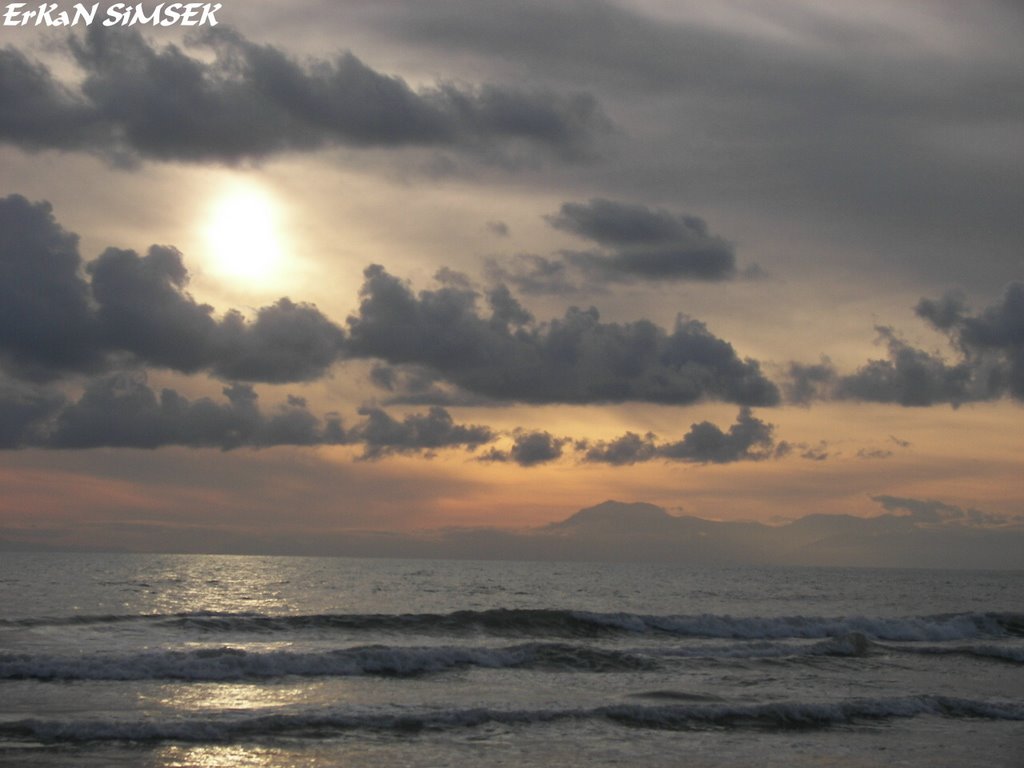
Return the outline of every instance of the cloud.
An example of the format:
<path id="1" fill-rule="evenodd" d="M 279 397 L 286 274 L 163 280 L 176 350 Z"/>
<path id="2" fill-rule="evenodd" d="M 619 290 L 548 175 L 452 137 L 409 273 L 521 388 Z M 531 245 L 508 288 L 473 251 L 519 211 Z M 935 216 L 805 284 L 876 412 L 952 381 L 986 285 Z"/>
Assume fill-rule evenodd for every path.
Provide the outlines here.
<path id="1" fill-rule="evenodd" d="M 425 414 L 408 414 L 399 421 L 380 408 L 367 406 L 358 411 L 365 418 L 346 431 L 336 413 L 319 418 L 310 412 L 306 399 L 292 394 L 269 413 L 260 408 L 257 393 L 250 384 L 234 383 L 223 388 L 224 402 L 206 397 L 190 400 L 169 387 L 156 392 L 149 386 L 144 371 L 129 371 L 90 380 L 78 401 L 69 402 L 62 394 L 16 382 L 0 382 L 0 449 L 26 448 L 79 449 L 118 447 L 153 449 L 165 446 L 230 449 L 246 447 L 341 445 L 363 445 L 362 459 L 376 459 L 395 454 L 432 453 L 439 449 L 458 447 L 474 449 L 497 438 L 496 433 L 486 426 L 456 424 L 445 408 L 433 407 Z M 536 446 L 525 445 L 521 459 L 536 455 Z"/>
<path id="2" fill-rule="evenodd" d="M 591 278 L 618 281 L 635 279 L 654 280 L 675 280 L 682 279 L 719 280 L 734 277 L 736 269 L 733 248 L 719 237 L 710 234 L 705 222 L 700 217 L 672 214 L 666 210 L 596 198 L 586 203 L 564 203 L 558 214 L 547 217 L 551 226 L 592 241 L 606 250 L 596 252 L 572 252 L 565 255 L 567 262 L 581 269 Z"/>
<path id="3" fill-rule="evenodd" d="M 800 450 L 800 458 L 811 461 L 825 461 L 830 458 L 829 445 L 826 441 L 820 441 L 815 445 L 809 445 L 802 443 L 796 445 Z"/>
<path id="4" fill-rule="evenodd" d="M 479 406 L 498 407 L 504 404 L 483 396 L 468 392 L 447 382 L 436 371 L 417 365 L 389 365 L 375 362 L 368 373 L 371 384 L 388 393 L 377 400 L 384 405 L 436 405 L 450 407 L 470 407 Z"/>
<path id="5" fill-rule="evenodd" d="M 302 64 L 273 46 L 256 44 L 222 26 L 193 36 L 189 44 L 207 55 L 198 59 L 172 43 L 158 49 L 132 30 L 106 31 L 94 25 L 82 36 L 70 38 L 69 46 L 82 77 L 78 89 L 62 83 L 44 66 L 11 47 L 0 50 L 0 139 L 27 149 L 91 150 L 126 163 L 138 158 L 172 161 L 215 161 L 233 163 L 289 151 L 303 151 L 338 145 L 362 147 L 448 147 L 490 156 L 520 141 L 560 159 L 578 160 L 591 155 L 595 141 L 610 126 L 595 98 L 585 93 L 566 95 L 489 85 L 462 87 L 446 82 L 415 91 L 402 79 L 376 72 L 351 53 Z"/>
<path id="6" fill-rule="evenodd" d="M 708 421 L 694 424 L 681 441 L 661 446 L 658 451 L 664 458 L 689 462 L 712 463 L 727 463 L 745 460 L 759 460 L 770 458 L 774 447 L 773 434 L 774 427 L 754 417 L 749 408 L 741 408 L 736 423 L 730 426 L 727 433 Z"/>
<path id="7" fill-rule="evenodd" d="M 893 451 L 885 449 L 861 449 L 857 451 L 856 457 L 860 459 L 872 460 L 877 459 L 887 459 L 893 456 Z"/>
<path id="8" fill-rule="evenodd" d="M 879 337 L 889 350 L 888 359 L 870 360 L 855 373 L 837 378 L 834 396 L 840 399 L 854 399 L 875 402 L 896 402 L 904 406 L 924 407 L 947 402 L 955 407 L 965 402 L 990 399 L 999 396 L 1001 387 L 974 361 L 966 359 L 951 366 L 942 357 L 912 346 L 899 338 L 891 328 L 878 327 Z"/>
<path id="9" fill-rule="evenodd" d="M 9 46 L 0 49 L 0 139 L 28 150 L 54 149 L 71 150 L 107 145 L 112 140 L 109 131 L 92 105 L 84 98 L 56 80 L 48 69 L 40 63 L 31 61 L 17 49 Z"/>
<path id="10" fill-rule="evenodd" d="M 523 467 L 530 467 L 558 460 L 563 454 L 563 446 L 572 441 L 568 438 L 555 437 L 546 431 L 526 431 L 520 430 L 515 433 L 513 446 L 507 451 L 493 448 L 480 457 L 480 461 L 489 462 L 513 462 Z"/>
<path id="11" fill-rule="evenodd" d="M 583 459 L 587 462 L 605 463 L 619 466 L 659 459 L 692 463 L 727 463 L 764 460 L 776 455 L 776 444 L 773 436 L 774 426 L 754 417 L 748 407 L 740 408 L 736 423 L 724 431 L 709 421 L 692 424 L 690 429 L 680 441 L 658 444 L 653 432 L 642 436 L 629 432 L 614 440 L 582 446 L 585 451 Z"/>
<path id="12" fill-rule="evenodd" d="M 852 374 L 839 377 L 836 384 L 835 395 L 838 399 L 851 399 L 887 403 L 896 403 L 906 406 L 928 406 L 941 403 L 956 405 L 993 396 L 991 392 L 978 393 L 975 386 L 974 371 L 966 362 L 950 366 L 942 358 L 911 346 L 897 336 L 891 328 L 880 326 L 875 328 L 888 350 L 888 359 L 870 361 Z"/>
<path id="13" fill-rule="evenodd" d="M 26 444 L 34 444 L 43 439 L 39 427 L 48 422 L 65 404 L 65 397 L 58 392 L 27 386 L 22 382 L 0 381 L 0 449 L 14 449 Z"/>
<path id="14" fill-rule="evenodd" d="M 583 459 L 587 462 L 604 463 L 616 466 L 632 465 L 636 463 L 650 461 L 658 456 L 658 449 L 655 443 L 656 434 L 648 432 L 644 437 L 630 431 L 613 440 L 580 445 L 585 451 Z"/>
<path id="15" fill-rule="evenodd" d="M 49 203 L 32 203 L 17 194 L 0 199 L 0 353 L 0 358 L 26 378 L 46 378 L 63 371 L 98 369 L 101 361 L 100 342 L 93 312 L 89 287 L 79 274 L 81 260 L 78 251 L 78 237 L 57 225 Z"/>
<path id="16" fill-rule="evenodd" d="M 825 398 L 835 381 L 837 373 L 830 360 L 823 356 L 819 364 L 805 364 L 790 361 L 783 386 L 783 391 L 787 402 L 802 405 L 808 405 L 814 400 Z"/>
<path id="17" fill-rule="evenodd" d="M 581 283 L 575 281 L 566 262 L 560 258 L 550 258 L 534 254 L 517 254 L 509 258 L 501 260 L 490 258 L 485 263 L 485 274 L 491 281 L 512 284 L 520 293 L 528 295 L 547 295 L 564 296 L 582 291 L 584 287 Z"/>
<path id="18" fill-rule="evenodd" d="M 976 364 L 970 360 L 951 363 L 939 355 L 915 347 L 905 341 L 889 326 L 876 326 L 880 341 L 886 348 L 888 357 L 869 361 L 852 373 L 841 375 L 826 357 L 818 364 L 789 363 L 783 385 L 786 401 L 805 406 L 816 400 L 850 400 L 866 402 L 893 403 L 909 407 L 923 407 L 947 403 L 955 407 L 965 403 L 998 398 L 1003 388 L 991 366 Z"/>
<path id="19" fill-rule="evenodd" d="M 1024 516 L 1009 516 L 986 512 L 972 508 L 965 508 L 935 500 L 924 500 L 886 495 L 871 496 L 872 501 L 879 503 L 887 512 L 895 513 L 916 523 L 926 526 L 953 526 L 986 527 L 1012 525 L 1024 525 Z"/>
<path id="20" fill-rule="evenodd" d="M 402 0 L 375 22 L 379 32 L 402 34 L 420 50 L 437 56 L 466 55 L 475 66 L 527 75 L 553 84 L 591 82 L 634 139 L 609 161 L 603 187 L 617 194 L 706 202 L 755 198 L 766 221 L 785 219 L 806 233 L 828 222 L 831 242 L 859 238 L 867 226 L 901 252 L 897 260 L 889 247 L 859 254 L 866 267 L 889 274 L 987 287 L 1019 272 L 1020 244 L 1024 238 L 1021 127 L 1020 13 L 1016 5 L 999 0 L 973 3 L 968 12 L 952 0 L 879 8 L 876 14 L 834 12 L 812 3 L 758 3 L 756 14 L 708 12 L 707 3 L 677 3 L 652 6 L 596 0 L 556 3 L 521 0 L 484 4 L 462 0 L 433 0 L 427 4 Z M 959 46 L 934 45 L 939 38 L 961 41 Z M 818 261 L 827 246 L 810 246 Z"/>
<path id="21" fill-rule="evenodd" d="M 452 447 L 476 448 L 495 439 L 495 433 L 485 426 L 456 424 L 451 416 L 445 409 L 438 406 L 431 407 L 427 414 L 410 414 L 400 422 L 379 408 L 367 406 L 359 410 L 360 415 L 367 417 L 365 422 L 351 429 L 348 436 L 350 440 L 364 444 L 362 459 L 373 460 L 392 454 L 412 454 L 426 451 L 429 456 L 437 449 Z"/>
<path id="22" fill-rule="evenodd" d="M 44 392 L 29 393 L 13 391 L 9 384 L 0 394 L 0 446 L 6 448 L 33 447 L 76 449 L 107 447 L 155 448 L 172 445 L 229 449 L 245 446 L 302 445 L 338 444 L 345 441 L 340 421 L 334 416 L 322 421 L 311 414 L 302 398 L 289 398 L 288 402 L 269 414 L 259 408 L 257 395 L 249 384 L 234 384 L 223 388 L 226 403 L 204 398 L 191 401 L 172 389 L 166 388 L 157 393 L 149 387 L 144 372 L 131 372 L 102 377 L 89 382 L 80 398 L 74 403 Z"/>
<path id="23" fill-rule="evenodd" d="M 788 402 L 805 405 L 814 400 L 832 399 L 887 403 L 921 407 L 947 403 L 955 407 L 965 403 L 994 400 L 1008 394 L 1015 399 L 1024 401 L 1024 283 L 1014 282 L 1007 286 L 1000 301 L 973 315 L 960 293 L 949 293 L 937 299 L 922 298 L 915 308 L 916 314 L 937 330 L 947 334 L 960 359 L 951 362 L 939 354 L 920 349 L 907 342 L 890 326 L 876 326 L 879 340 L 887 349 L 887 358 L 871 360 L 852 373 L 840 375 L 826 356 L 817 364 L 789 363 L 782 388 Z M 891 438 L 899 447 L 907 447 L 902 440 Z"/>
<path id="24" fill-rule="evenodd" d="M 699 217 L 675 214 L 663 209 L 596 198 L 586 203 L 564 202 L 558 213 L 545 217 L 550 226 L 593 242 L 598 248 L 594 250 L 565 250 L 556 256 L 549 257 L 532 254 L 519 254 L 503 259 L 489 258 L 486 267 L 487 276 L 494 281 L 513 284 L 522 293 L 530 295 L 569 295 L 574 293 L 605 291 L 608 284 L 640 281 L 719 280 L 732 279 L 738 275 L 733 247 L 720 237 L 710 234 L 706 223 Z M 752 278 L 763 276 L 763 270 L 755 266 L 744 270 L 743 275 Z"/>
<path id="25" fill-rule="evenodd" d="M 1000 302 L 972 315 L 962 299 L 953 293 L 937 300 L 923 299 L 916 307 L 917 314 L 936 328 L 945 332 L 962 352 L 978 379 L 983 379 L 989 393 L 1007 392 L 1016 399 L 1024 401 L 1024 282 L 1012 282 L 1005 290 Z"/>
<path id="26" fill-rule="evenodd" d="M 259 309 L 250 321 L 235 310 L 215 319 L 212 306 L 197 303 L 186 291 L 189 275 L 180 252 L 170 246 L 152 246 L 143 257 L 131 250 L 109 248 L 83 268 L 76 236 L 60 228 L 48 203 L 32 203 L 17 194 L 0 199 L 0 264 L 5 279 L 0 280 L 0 359 L 13 374 L 32 380 L 52 379 L 71 372 L 92 373 L 111 367 L 113 358 L 128 355 L 143 364 L 188 373 L 206 371 L 224 379 L 276 383 L 306 381 L 321 377 L 343 352 L 344 332 L 312 305 L 295 303 L 286 298 Z"/>
<path id="27" fill-rule="evenodd" d="M 470 289 L 446 287 L 414 295 L 410 288 L 377 264 L 365 269 L 359 311 L 348 318 L 348 352 L 352 357 L 375 358 L 394 364 L 415 364 L 429 368 L 464 390 L 500 400 L 533 403 L 588 403 L 637 401 L 684 404 L 707 398 L 746 405 L 770 405 L 779 402 L 778 389 L 762 374 L 757 361 L 740 359 L 731 345 L 711 334 L 702 322 L 680 315 L 671 333 L 645 320 L 622 324 L 601 322 L 598 310 L 570 308 L 563 318 L 540 324 L 505 302 L 511 298 L 506 292 L 491 292 L 492 315 L 481 317 L 477 306 L 478 294 Z"/>

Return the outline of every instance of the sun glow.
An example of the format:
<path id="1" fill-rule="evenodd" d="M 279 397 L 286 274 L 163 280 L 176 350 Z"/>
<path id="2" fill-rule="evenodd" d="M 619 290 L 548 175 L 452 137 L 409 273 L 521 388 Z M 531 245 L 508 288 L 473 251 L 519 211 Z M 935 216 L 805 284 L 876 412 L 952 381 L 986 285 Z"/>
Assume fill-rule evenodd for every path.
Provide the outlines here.
<path id="1" fill-rule="evenodd" d="M 268 283 L 276 278 L 283 267 L 284 255 L 279 228 L 279 212 L 277 204 L 268 193 L 256 186 L 236 184 L 219 196 L 211 208 L 204 233 L 211 271 L 219 277 L 236 282 L 244 282 L 251 287 Z"/>

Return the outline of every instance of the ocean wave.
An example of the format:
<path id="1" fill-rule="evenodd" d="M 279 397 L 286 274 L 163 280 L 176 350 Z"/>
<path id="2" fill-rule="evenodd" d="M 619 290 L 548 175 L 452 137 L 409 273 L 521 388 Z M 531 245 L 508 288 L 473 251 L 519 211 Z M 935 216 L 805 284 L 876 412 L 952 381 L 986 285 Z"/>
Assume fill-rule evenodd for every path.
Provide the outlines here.
<path id="1" fill-rule="evenodd" d="M 719 659 L 740 658 L 744 659 L 818 657 L 825 656 L 848 657 L 859 657 L 868 655 L 877 645 L 861 633 L 852 632 L 841 636 L 812 643 L 753 641 L 742 640 L 724 644 L 666 645 L 646 648 L 636 651 L 659 657 L 677 657 L 707 659 Z"/>
<path id="2" fill-rule="evenodd" d="M 123 654 L 99 653 L 75 655 L 0 653 L 0 679 L 28 679 L 44 681 L 77 680 L 127 680 L 168 679 L 220 681 L 277 677 L 389 676 L 404 677 L 435 673 L 462 667 L 501 668 L 525 668 L 556 671 L 604 672 L 657 670 L 667 658 L 723 659 L 806 658 L 825 656 L 855 657 L 867 655 L 875 645 L 859 632 L 842 636 L 808 644 L 739 641 L 727 644 L 663 645 L 613 649 L 564 643 L 527 643 L 502 647 L 439 646 L 421 647 L 374 645 L 310 652 L 278 650 L 256 651 L 224 646 L 179 650 L 152 650 Z"/>
<path id="3" fill-rule="evenodd" d="M 930 655 L 951 655 L 1007 662 L 1013 664 L 1024 664 L 1024 647 L 1014 647 L 985 644 L 987 645 L 921 646 L 904 646 L 900 647 L 878 646 L 884 649 Z"/>
<path id="4" fill-rule="evenodd" d="M 529 643 L 499 648 L 446 646 L 436 647 L 398 647 L 375 645 L 315 652 L 300 652 L 277 650 L 259 652 L 230 647 L 151 651 L 119 655 L 102 653 L 74 656 L 60 656 L 44 654 L 0 654 L 0 679 L 28 679 L 45 681 L 173 679 L 195 681 L 225 681 L 290 676 L 314 677 L 355 676 L 380 676 L 409 677 L 468 667 L 521 669 L 525 668 L 583 672 L 611 672 L 654 669 L 658 664 L 651 658 L 620 651 L 557 643 Z"/>
<path id="5" fill-rule="evenodd" d="M 269 615 L 254 613 L 195 612 L 170 614 L 84 615 L 3 620 L 0 625 L 21 627 L 104 624 L 139 622 L 204 633 L 265 633 L 337 630 L 342 631 L 465 636 L 470 635 L 581 638 L 621 635 L 659 634 L 686 637 L 744 639 L 818 639 L 842 637 L 857 633 L 874 640 L 901 641 L 952 641 L 988 637 L 1024 637 L 1024 613 L 963 613 L 908 617 L 740 617 L 712 614 L 686 615 L 658 615 L 537 609 L 492 609 L 475 611 L 465 610 L 439 614 L 337 614 Z"/>
<path id="6" fill-rule="evenodd" d="M 0 723 L 0 741 L 32 739 L 44 743 L 99 741 L 157 741 L 214 742 L 248 738 L 286 737 L 327 738 L 351 730 L 409 732 L 428 730 L 439 731 L 476 727 L 490 723 L 522 727 L 570 719 L 603 721 L 627 727 L 678 730 L 716 728 L 766 730 L 797 729 L 822 729 L 864 722 L 928 716 L 1015 721 L 1024 720 L 1024 704 L 1016 702 L 983 701 L 935 696 L 916 696 L 899 698 L 850 700 L 835 702 L 783 702 L 759 704 L 621 704 L 584 709 L 503 710 L 486 708 L 367 713 L 327 710 L 292 713 L 253 715 L 237 713 L 214 713 L 202 718 L 91 719 L 73 720 L 30 718 Z"/>

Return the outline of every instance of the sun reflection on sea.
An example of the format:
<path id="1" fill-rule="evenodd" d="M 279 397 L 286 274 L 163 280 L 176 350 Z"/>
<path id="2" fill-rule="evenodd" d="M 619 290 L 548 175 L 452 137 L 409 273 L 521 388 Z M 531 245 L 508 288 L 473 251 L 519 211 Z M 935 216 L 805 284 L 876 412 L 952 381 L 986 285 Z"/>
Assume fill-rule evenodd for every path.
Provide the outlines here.
<path id="1" fill-rule="evenodd" d="M 284 753 L 280 750 L 254 746 L 220 745 L 203 745 L 201 746 L 169 746 L 162 748 L 157 756 L 157 764 L 165 768 L 225 768 L 271 766 L 279 767 L 293 764 L 283 758 Z"/>
<path id="2" fill-rule="evenodd" d="M 281 589 L 289 584 L 288 573 L 279 570 L 282 564 L 280 559 L 226 556 L 208 556 L 202 557 L 180 556 L 174 560 L 164 577 L 174 583 L 174 588 L 159 592 L 154 598 L 154 609 L 160 613 L 189 613 L 200 612 L 273 614 L 286 612 L 289 604 Z"/>
<path id="3" fill-rule="evenodd" d="M 158 696 L 144 697 L 166 709 L 187 712 L 209 710 L 230 711 L 254 710 L 285 707 L 302 703 L 308 700 L 310 695 L 310 686 L 306 683 L 273 685 L 250 683 L 193 683 L 168 685 Z"/>

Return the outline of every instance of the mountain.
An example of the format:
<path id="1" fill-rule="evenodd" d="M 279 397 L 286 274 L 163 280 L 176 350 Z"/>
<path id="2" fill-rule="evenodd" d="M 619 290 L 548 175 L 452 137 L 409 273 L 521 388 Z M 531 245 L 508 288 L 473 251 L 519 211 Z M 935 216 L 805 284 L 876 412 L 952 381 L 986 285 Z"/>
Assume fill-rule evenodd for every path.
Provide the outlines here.
<path id="1" fill-rule="evenodd" d="M 1020 528 L 992 528 L 926 524 L 909 516 L 886 514 L 873 517 L 810 514 L 783 525 L 771 526 L 758 523 L 713 521 L 691 516 L 674 516 L 654 504 L 610 500 L 578 511 L 564 520 L 536 530 L 531 537 L 535 545 L 555 537 L 560 540 L 559 555 L 566 559 L 667 561 L 699 565 L 792 565 L 963 568 L 1024 568 L 1024 531 Z"/>
<path id="2" fill-rule="evenodd" d="M 257 552 L 269 554 L 308 554 L 411 558 L 634 562 L 669 563 L 699 567 L 764 565 L 992 569 L 1024 569 L 1024 526 L 1020 517 L 1004 519 L 995 526 L 888 513 L 872 517 L 810 514 L 783 525 L 709 520 L 693 516 L 673 515 L 655 504 L 610 500 L 582 509 L 556 523 L 525 530 L 486 528 L 451 528 L 411 533 L 380 531 L 343 531 L 319 536 L 312 547 L 308 541 L 222 539 L 201 552 Z M 6 542 L 0 530 L 0 550 L 25 548 Z"/>
<path id="3" fill-rule="evenodd" d="M 546 527 L 550 530 L 589 529 L 613 530 L 618 529 L 635 530 L 638 526 L 646 530 L 662 530 L 671 527 L 682 519 L 670 515 L 666 510 L 653 504 L 641 502 L 627 503 L 611 500 L 582 509 L 561 522 L 553 523 Z"/>

